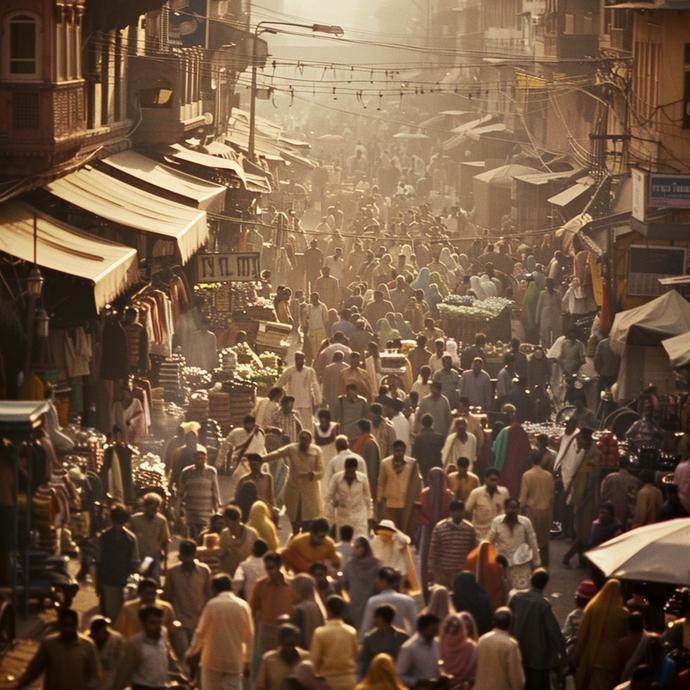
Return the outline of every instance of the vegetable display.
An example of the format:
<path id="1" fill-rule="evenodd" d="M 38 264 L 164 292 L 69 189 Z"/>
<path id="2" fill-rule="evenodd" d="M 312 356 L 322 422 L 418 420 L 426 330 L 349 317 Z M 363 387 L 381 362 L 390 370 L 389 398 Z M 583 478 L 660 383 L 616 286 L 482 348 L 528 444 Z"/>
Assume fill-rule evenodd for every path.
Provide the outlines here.
<path id="1" fill-rule="evenodd" d="M 513 301 L 505 298 L 497 297 L 492 297 L 482 300 L 466 296 L 450 295 L 443 302 L 438 305 L 438 309 L 441 317 L 449 319 L 463 319 L 490 320 L 496 318 L 505 308 L 513 305 Z"/>

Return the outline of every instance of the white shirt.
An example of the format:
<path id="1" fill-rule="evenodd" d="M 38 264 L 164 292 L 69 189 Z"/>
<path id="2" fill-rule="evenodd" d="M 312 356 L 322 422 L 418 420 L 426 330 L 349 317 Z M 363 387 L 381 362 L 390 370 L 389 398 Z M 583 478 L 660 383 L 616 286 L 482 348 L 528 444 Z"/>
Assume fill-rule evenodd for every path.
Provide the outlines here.
<path id="1" fill-rule="evenodd" d="M 391 421 L 395 429 L 396 440 L 401 440 L 405 442 L 409 449 L 410 443 L 410 430 L 409 421 L 402 412 L 399 412 L 389 420 Z"/>
<path id="2" fill-rule="evenodd" d="M 344 471 L 345 467 L 345 460 L 349 457 L 355 457 L 358 462 L 357 471 L 363 473 L 367 478 L 367 471 L 366 464 L 362 456 L 348 449 L 339 452 L 329 460 L 324 470 L 323 483 L 323 493 L 325 495 L 330 487 L 330 483 L 333 476 L 337 473 Z"/>
<path id="3" fill-rule="evenodd" d="M 238 595 L 244 588 L 244 599 L 251 602 L 251 597 L 254 586 L 257 580 L 266 574 L 263 557 L 250 556 L 238 566 L 233 579 L 233 591 Z"/>
<path id="4" fill-rule="evenodd" d="M 385 604 L 389 604 L 393 606 L 395 610 L 395 614 L 393 625 L 411 635 L 415 630 L 418 611 L 416 603 L 410 596 L 398 593 L 392 589 L 387 589 L 380 593 L 369 598 L 366 605 L 359 631 L 359 638 L 361 643 L 366 633 L 373 627 L 373 614 L 375 609 L 380 605 Z"/>
<path id="5" fill-rule="evenodd" d="M 373 507 L 369 483 L 365 473 L 357 472 L 355 480 L 350 485 L 345 478 L 345 471 L 337 472 L 332 478 L 326 496 L 326 517 L 339 528 L 344 525 L 351 525 L 354 530 L 354 539 L 360 536 L 368 537 L 368 520 L 373 518 Z"/>
<path id="6" fill-rule="evenodd" d="M 458 438 L 457 433 L 453 433 L 448 436 L 442 450 L 442 458 L 443 468 L 446 469 L 450 463 L 457 465 L 457 460 L 461 457 L 467 457 L 470 461 L 469 471 L 472 470 L 473 463 L 476 459 L 476 437 L 471 432 L 466 432 L 466 438 L 465 442 Z"/>
<path id="7" fill-rule="evenodd" d="M 303 408 L 312 408 L 312 405 L 321 403 L 321 392 L 315 371 L 312 367 L 304 366 L 300 371 L 293 365 L 286 368 L 276 385 L 285 387 L 286 394 L 295 398 L 294 408 L 298 409 Z"/>

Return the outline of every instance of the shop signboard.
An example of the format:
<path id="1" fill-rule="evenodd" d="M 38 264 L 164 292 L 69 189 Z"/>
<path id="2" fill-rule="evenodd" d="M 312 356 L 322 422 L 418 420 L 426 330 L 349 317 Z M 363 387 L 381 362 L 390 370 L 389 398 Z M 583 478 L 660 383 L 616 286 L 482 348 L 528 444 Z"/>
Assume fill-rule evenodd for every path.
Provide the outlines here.
<path id="1" fill-rule="evenodd" d="M 197 283 L 237 282 L 256 281 L 260 280 L 260 253 L 256 252 L 244 253 L 200 254 L 197 257 Z"/>
<path id="2" fill-rule="evenodd" d="M 678 175 L 650 173 L 649 198 L 649 206 L 654 207 L 679 208 L 690 208 L 690 175 Z"/>

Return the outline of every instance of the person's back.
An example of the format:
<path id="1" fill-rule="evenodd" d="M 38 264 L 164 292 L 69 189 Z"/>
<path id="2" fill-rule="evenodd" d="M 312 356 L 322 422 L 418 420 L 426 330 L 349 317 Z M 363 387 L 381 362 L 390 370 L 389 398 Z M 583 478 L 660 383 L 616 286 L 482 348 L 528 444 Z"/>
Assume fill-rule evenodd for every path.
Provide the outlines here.
<path id="1" fill-rule="evenodd" d="M 477 646 L 477 669 L 473 690 L 523 690 L 525 683 L 525 678 L 519 646 L 517 641 L 509 633 L 512 617 L 510 610 L 505 607 L 500 607 L 494 614 L 495 628 L 480 637 Z"/>
<path id="2" fill-rule="evenodd" d="M 318 675 L 323 675 L 328 681 L 333 690 L 353 690 L 356 678 L 355 674 L 358 649 L 357 632 L 352 626 L 346 624 L 342 619 L 342 615 L 345 609 L 345 602 L 341 597 L 334 595 L 327 599 L 326 604 L 328 618 L 325 624 L 314 631 L 311 644 L 311 660 Z"/>

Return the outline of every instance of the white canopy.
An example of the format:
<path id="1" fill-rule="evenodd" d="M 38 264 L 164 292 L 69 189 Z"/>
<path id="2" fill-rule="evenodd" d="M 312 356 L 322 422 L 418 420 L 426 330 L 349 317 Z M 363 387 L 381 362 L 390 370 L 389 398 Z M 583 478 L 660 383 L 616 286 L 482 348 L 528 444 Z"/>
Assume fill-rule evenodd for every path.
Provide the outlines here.
<path id="1" fill-rule="evenodd" d="M 0 205 L 0 250 L 28 262 L 34 261 L 34 216 L 37 217 L 37 238 L 36 261 L 39 266 L 88 280 L 93 284 L 95 305 L 98 312 L 138 278 L 137 250 L 92 236 L 44 215 L 22 202 L 11 201 Z"/>
<path id="2" fill-rule="evenodd" d="M 131 183 L 136 184 L 135 180 L 142 182 L 153 188 L 154 193 L 159 194 L 158 190 L 164 190 L 173 194 L 185 205 L 192 205 L 197 208 L 219 213 L 223 210 L 226 187 L 193 176 L 183 172 L 161 164 L 154 160 L 133 151 L 128 150 L 113 155 L 101 161 L 107 166 L 133 179 Z"/>
<path id="3" fill-rule="evenodd" d="M 680 335 L 664 340 L 662 344 L 670 358 L 672 367 L 677 368 L 690 365 L 690 331 Z"/>
<path id="4" fill-rule="evenodd" d="M 627 400 L 635 397 L 644 386 L 653 381 L 660 385 L 660 392 L 667 392 L 662 385 L 667 381 L 667 387 L 671 387 L 675 378 L 667 352 L 662 346 L 663 342 L 675 336 L 684 335 L 690 339 L 690 303 L 676 291 L 672 290 L 639 307 L 622 312 L 616 315 L 609 335 L 612 349 L 622 357 L 617 386 L 617 400 Z"/>
<path id="5" fill-rule="evenodd" d="M 76 206 L 113 222 L 145 232 L 175 240 L 181 259 L 184 264 L 208 239 L 208 228 L 205 212 L 159 197 L 90 167 L 86 167 L 46 185 L 46 189 L 52 194 Z"/>

